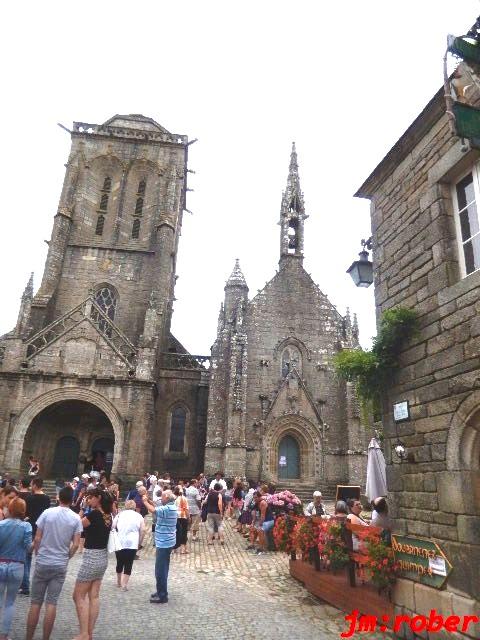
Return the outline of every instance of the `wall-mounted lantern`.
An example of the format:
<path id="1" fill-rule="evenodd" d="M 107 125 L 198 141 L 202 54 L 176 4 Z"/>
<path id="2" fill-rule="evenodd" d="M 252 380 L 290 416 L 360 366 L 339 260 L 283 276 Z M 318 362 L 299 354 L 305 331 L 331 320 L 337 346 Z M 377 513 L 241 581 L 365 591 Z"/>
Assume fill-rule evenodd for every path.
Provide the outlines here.
<path id="1" fill-rule="evenodd" d="M 362 251 L 359 254 L 359 260 L 353 262 L 347 271 L 357 287 L 369 287 L 373 281 L 373 265 L 369 258 L 369 252 L 372 248 L 372 239 L 370 238 L 367 240 L 362 239 L 361 243 L 362 247 Z"/>

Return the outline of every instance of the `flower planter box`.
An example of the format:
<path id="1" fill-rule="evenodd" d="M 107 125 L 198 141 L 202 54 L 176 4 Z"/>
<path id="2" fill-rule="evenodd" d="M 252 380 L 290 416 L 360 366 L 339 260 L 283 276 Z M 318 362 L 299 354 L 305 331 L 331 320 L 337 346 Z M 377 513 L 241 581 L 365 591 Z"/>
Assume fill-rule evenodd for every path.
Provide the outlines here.
<path id="1" fill-rule="evenodd" d="M 383 616 L 388 616 L 389 621 L 393 621 L 394 611 L 393 604 L 384 596 L 378 593 L 377 589 L 369 584 L 360 584 L 355 587 L 351 587 L 348 581 L 346 570 L 342 570 L 335 574 L 330 571 L 316 571 L 314 566 L 301 560 L 290 560 L 290 574 L 304 584 L 305 588 L 312 594 L 344 612 L 349 613 L 356 609 L 363 615 L 372 615 L 381 620 Z"/>

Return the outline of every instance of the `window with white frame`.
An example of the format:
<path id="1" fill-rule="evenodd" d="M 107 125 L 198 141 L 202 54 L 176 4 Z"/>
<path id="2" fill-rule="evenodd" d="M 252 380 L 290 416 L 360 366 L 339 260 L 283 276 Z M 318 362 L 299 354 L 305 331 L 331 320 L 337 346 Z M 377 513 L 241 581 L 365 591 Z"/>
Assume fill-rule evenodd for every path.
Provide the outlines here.
<path id="1" fill-rule="evenodd" d="M 480 203 L 480 184 L 479 167 L 474 167 L 471 172 L 466 175 L 454 185 L 454 199 L 456 219 L 457 235 L 459 244 L 460 262 L 462 266 L 462 271 L 464 276 L 468 275 L 480 269 L 480 229 L 477 203 Z"/>

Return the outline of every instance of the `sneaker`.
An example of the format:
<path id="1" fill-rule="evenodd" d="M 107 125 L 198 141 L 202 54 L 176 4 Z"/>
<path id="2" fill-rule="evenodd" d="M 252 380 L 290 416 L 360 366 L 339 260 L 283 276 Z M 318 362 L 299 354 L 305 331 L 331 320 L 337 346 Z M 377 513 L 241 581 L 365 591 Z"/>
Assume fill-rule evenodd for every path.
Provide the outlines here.
<path id="1" fill-rule="evenodd" d="M 260 549 L 257 549 L 256 554 L 254 555 L 260 556 L 258 555 L 263 555 L 264 553 L 264 551 Z"/>
<path id="2" fill-rule="evenodd" d="M 29 590 L 20 588 L 18 591 L 18 594 L 28 596 L 30 595 L 30 591 Z"/>
<path id="3" fill-rule="evenodd" d="M 168 597 L 161 598 L 156 595 L 156 597 L 151 597 L 150 599 L 150 603 L 160 604 L 167 603 L 168 601 Z"/>
<path id="4" fill-rule="evenodd" d="M 255 548 L 255 546 L 251 544 L 249 544 L 246 548 L 246 550 L 254 550 Z"/>

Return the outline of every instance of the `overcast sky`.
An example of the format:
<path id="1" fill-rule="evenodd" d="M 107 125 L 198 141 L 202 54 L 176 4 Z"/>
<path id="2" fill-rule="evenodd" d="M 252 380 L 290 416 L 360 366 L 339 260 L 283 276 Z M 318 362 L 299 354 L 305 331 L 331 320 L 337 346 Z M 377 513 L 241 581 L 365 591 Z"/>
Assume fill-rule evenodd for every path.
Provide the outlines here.
<path id="1" fill-rule="evenodd" d="M 292 0 L 147 2 L 141 1 L 19 2 L 2 5 L 2 165 L 3 237 L 1 259 L 3 309 L 0 320 L 0 334 L 10 330 L 16 322 L 20 297 L 31 271 L 35 271 L 35 291 L 39 286 L 57 204 L 70 144 L 69 135 L 55 125 L 58 121 L 69 128 L 74 120 L 100 124 L 115 114 L 140 113 L 153 118 L 172 132 L 199 139 L 190 149 L 191 189 L 180 245 L 173 332 L 192 353 L 207 354 L 215 337 L 217 316 L 225 282 L 238 256 L 253 297 L 275 273 L 279 257 L 279 215 L 281 195 L 286 183 L 291 141 L 296 140 L 302 187 L 309 216 L 305 229 L 305 268 L 343 315 L 348 305 L 359 317 L 362 344 L 368 345 L 375 332 L 373 289 L 357 289 L 345 271 L 358 254 L 361 238 L 370 236 L 369 202 L 353 198 L 353 194 L 442 84 L 442 63 L 447 33 L 463 34 L 480 12 L 479 0 L 365 0 L 331 2 Z"/>

